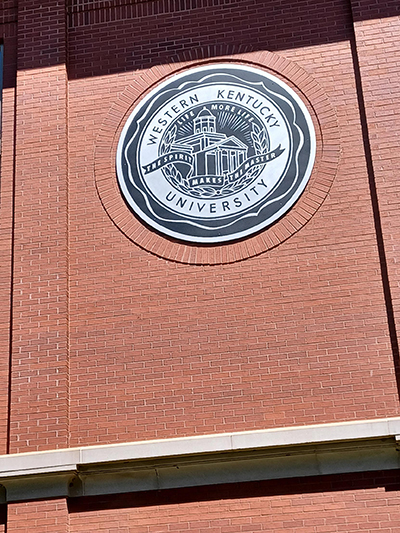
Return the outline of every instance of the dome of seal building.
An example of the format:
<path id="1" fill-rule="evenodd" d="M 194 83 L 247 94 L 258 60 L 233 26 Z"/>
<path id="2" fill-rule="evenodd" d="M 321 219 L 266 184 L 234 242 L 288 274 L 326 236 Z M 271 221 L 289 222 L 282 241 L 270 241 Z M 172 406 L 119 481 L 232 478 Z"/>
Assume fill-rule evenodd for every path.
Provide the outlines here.
<path id="1" fill-rule="evenodd" d="M 204 107 L 199 113 L 197 117 L 201 117 L 208 116 L 214 117 L 214 116 L 208 109 Z"/>

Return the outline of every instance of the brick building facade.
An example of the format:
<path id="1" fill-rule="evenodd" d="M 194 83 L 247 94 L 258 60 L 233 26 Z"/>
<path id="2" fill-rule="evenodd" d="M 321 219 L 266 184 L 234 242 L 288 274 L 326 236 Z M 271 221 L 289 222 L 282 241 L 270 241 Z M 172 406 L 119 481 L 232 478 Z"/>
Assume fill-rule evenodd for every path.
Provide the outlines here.
<path id="1" fill-rule="evenodd" d="M 0 35 L 3 45 L 2 134 L 0 208 L 0 398 L 0 533 L 119 531 L 123 532 L 210 531 L 230 533 L 265 531 L 305 532 L 400 531 L 400 466 L 396 439 L 400 436 L 399 385 L 400 269 L 399 265 L 400 77 L 399 43 L 400 7 L 396 0 L 270 0 L 3 0 L 0 6 Z M 304 193 L 286 214 L 260 232 L 227 243 L 195 244 L 164 236 L 136 217 L 122 198 L 116 178 L 115 161 L 118 139 L 130 113 L 153 88 L 174 75 L 192 68 L 223 63 L 261 69 L 284 81 L 306 106 L 317 134 L 315 164 Z"/>

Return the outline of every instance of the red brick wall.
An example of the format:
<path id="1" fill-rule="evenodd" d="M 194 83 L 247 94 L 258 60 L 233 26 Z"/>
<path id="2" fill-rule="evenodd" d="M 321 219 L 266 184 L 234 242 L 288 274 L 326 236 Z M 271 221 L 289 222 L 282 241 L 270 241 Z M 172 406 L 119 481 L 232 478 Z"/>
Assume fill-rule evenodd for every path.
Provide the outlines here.
<path id="1" fill-rule="evenodd" d="M 8 505 L 7 528 L 7 532 L 12 533 L 28 533 L 33 531 L 43 533 L 69 533 L 69 519 L 66 501 L 65 499 L 53 499 L 55 500 L 14 503 Z"/>
<path id="2" fill-rule="evenodd" d="M 399 5 L 395 0 L 325 0 L 294 2 L 251 0 L 103 1 L 19 0 L 4 0 L 0 6 L 0 33 L 5 49 L 0 207 L 0 391 L 0 453 L 295 425 L 396 416 L 400 409 L 395 371 L 398 355 L 397 331 L 400 301 L 398 255 L 399 138 L 397 33 L 399 28 Z M 154 235 L 143 226 L 140 245 L 126 236 L 108 215 L 96 190 L 95 156 L 101 130 L 117 101 L 129 109 L 126 90 L 139 78 L 149 80 L 148 73 L 168 69 L 172 60 L 234 58 L 257 63 L 267 50 L 304 69 L 328 99 L 336 117 L 341 155 L 332 153 L 330 173 L 337 173 L 327 196 L 304 227 L 267 252 L 251 249 L 250 239 L 241 243 L 243 260 L 221 245 L 221 261 L 185 261 L 183 252 L 171 260 L 165 250 L 181 246 L 165 239 L 158 250 L 145 247 Z M 397 531 L 400 526 L 397 472 L 388 475 L 277 482 L 191 491 L 185 499 L 178 490 L 165 500 L 162 495 L 126 495 L 70 504 L 69 519 L 65 500 L 9 504 L 7 532 L 122 531 L 317 531 Z M 306 76 L 298 88 L 311 110 L 317 110 Z M 324 118 L 319 130 L 326 144 Z M 114 142 L 106 155 L 111 161 Z"/>
<path id="3" fill-rule="evenodd" d="M 141 18 L 134 18 L 135 10 L 123 20 L 115 10 L 103 9 L 101 19 L 91 11 L 87 18 L 73 17 L 69 34 L 70 206 L 70 249 L 71 445 L 176 436 L 398 415 L 398 401 L 360 119 L 351 42 L 351 15 L 348 3 L 306 3 L 284 13 L 274 3 L 250 2 L 215 2 L 207 9 L 200 7 L 168 14 L 166 3 L 149 3 Z M 229 265 L 195 266 L 166 261 L 138 247 L 121 233 L 103 210 L 93 184 L 94 149 L 102 122 L 119 95 L 136 79 L 132 69 L 162 64 L 185 48 L 205 44 L 225 46 L 239 41 L 254 48 L 254 61 L 258 50 L 271 49 L 303 67 L 323 87 L 337 113 L 342 154 L 339 169 L 328 198 L 307 225 L 283 244 L 265 254 Z"/>
<path id="4" fill-rule="evenodd" d="M 64 2 L 25 2 L 2 9 L 3 28 L 10 28 L 18 13 L 18 56 L 15 181 L 13 173 L 13 83 L 4 92 L 2 199 L 4 268 L 2 308 L 4 329 L 2 366 L 4 395 L 8 386 L 8 323 L 12 304 L 12 377 L 10 450 L 15 451 L 173 436 L 398 415 L 398 399 L 386 299 L 372 203 L 359 94 L 352 21 L 356 17 L 356 37 L 367 111 L 381 207 L 385 242 L 388 246 L 389 272 L 395 297 L 396 277 L 394 231 L 390 222 L 389 191 L 393 191 L 378 163 L 382 146 L 377 144 L 376 127 L 385 128 L 372 107 L 379 70 L 367 70 L 372 60 L 381 65 L 383 61 L 365 32 L 375 34 L 373 12 L 357 2 L 357 17 L 348 2 L 305 2 L 283 10 L 281 3 L 247 0 L 242 2 L 184 3 L 70 3 L 66 34 Z M 107 216 L 94 185 L 94 155 L 101 126 L 117 99 L 139 74 L 145 79 L 147 68 L 166 64 L 172 56 L 200 56 L 213 59 L 227 50 L 240 50 L 242 44 L 255 51 L 245 57 L 257 62 L 258 52 L 268 49 L 299 65 L 320 85 L 336 112 L 340 133 L 341 163 L 328 197 L 307 225 L 285 242 L 266 253 L 226 265 L 189 265 L 164 259 L 129 240 Z M 395 21 L 385 16 L 377 24 L 387 32 L 387 42 Z M 6 65 L 12 64 L 13 47 L 6 44 Z M 2 421 L 7 426 L 7 407 L 3 408 Z M 391 98 L 383 101 L 389 114 Z M 371 18 L 361 23 L 364 10 Z M 64 62 L 68 59 L 69 84 Z"/>

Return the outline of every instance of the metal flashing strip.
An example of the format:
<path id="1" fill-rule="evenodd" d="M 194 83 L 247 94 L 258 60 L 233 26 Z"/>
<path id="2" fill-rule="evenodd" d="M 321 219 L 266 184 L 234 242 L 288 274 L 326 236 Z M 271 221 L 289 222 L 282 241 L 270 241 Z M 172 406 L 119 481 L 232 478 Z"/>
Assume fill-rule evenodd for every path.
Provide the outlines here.
<path id="1" fill-rule="evenodd" d="M 400 418 L 358 421 L 188 437 L 84 447 L 7 455 L 0 456 L 0 482 L 5 489 L 5 501 L 11 501 L 49 497 L 108 494 L 259 480 L 391 469 L 400 468 L 400 459 L 398 451 L 398 436 L 400 432 Z"/>

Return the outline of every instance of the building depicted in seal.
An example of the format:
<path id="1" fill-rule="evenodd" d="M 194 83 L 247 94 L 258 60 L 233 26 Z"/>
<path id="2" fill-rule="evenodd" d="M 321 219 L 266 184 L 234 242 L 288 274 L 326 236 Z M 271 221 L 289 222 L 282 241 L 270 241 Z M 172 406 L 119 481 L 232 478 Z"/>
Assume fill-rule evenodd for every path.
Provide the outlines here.
<path id="1" fill-rule="evenodd" d="M 193 134 L 180 140 L 179 144 L 176 148 L 191 146 L 194 156 L 193 172 L 191 177 L 198 177 L 215 176 L 222 177 L 233 172 L 247 159 L 248 147 L 233 135 L 228 137 L 226 134 L 217 132 L 216 122 L 216 118 L 208 108 L 203 108 L 198 115 L 193 121 Z"/>
<path id="2" fill-rule="evenodd" d="M 400 0 L 1 0 L 0 7 L 1 139 L 0 199 L 0 533 L 399 533 L 400 529 L 400 236 L 400 39 Z"/>

